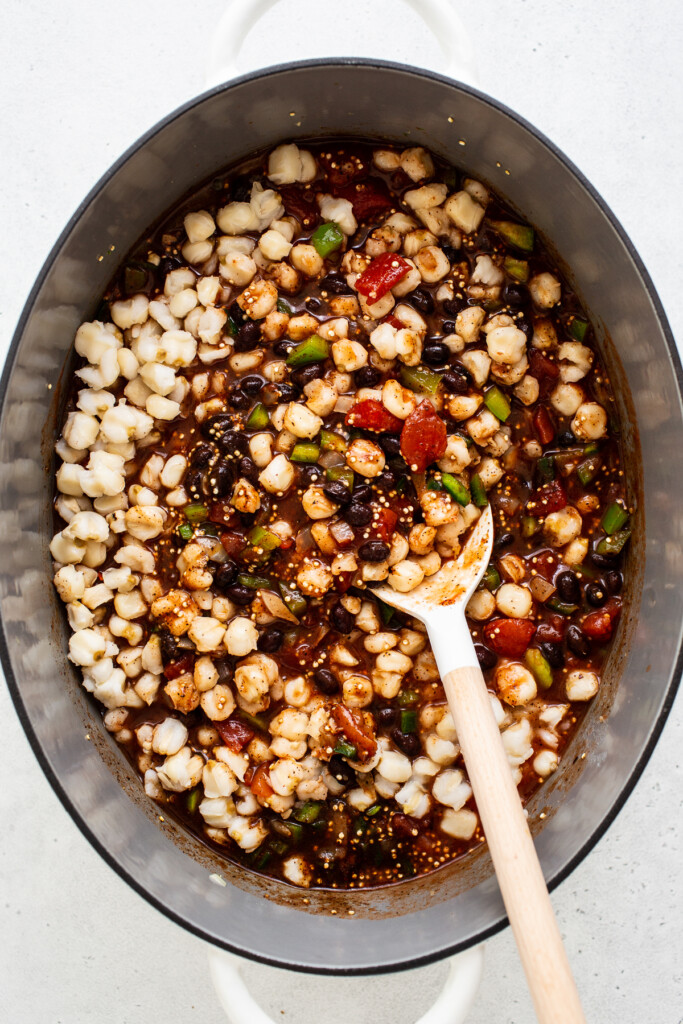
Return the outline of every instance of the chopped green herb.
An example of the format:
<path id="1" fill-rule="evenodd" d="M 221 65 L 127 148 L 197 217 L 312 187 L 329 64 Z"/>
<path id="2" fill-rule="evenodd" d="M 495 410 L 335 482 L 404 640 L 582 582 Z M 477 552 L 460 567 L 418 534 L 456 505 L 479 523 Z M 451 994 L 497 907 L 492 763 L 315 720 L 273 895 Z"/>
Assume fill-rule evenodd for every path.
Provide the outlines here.
<path id="1" fill-rule="evenodd" d="M 382 599 L 377 599 L 381 618 L 384 625 L 389 625 L 395 613 L 395 609 L 381 600 Z"/>
<path id="2" fill-rule="evenodd" d="M 276 306 L 278 312 L 287 315 L 291 317 L 293 312 L 292 307 L 282 298 L 278 298 Z"/>
<path id="3" fill-rule="evenodd" d="M 334 748 L 333 753 L 343 757 L 355 760 L 357 757 L 357 750 L 356 746 L 343 740 L 338 740 Z"/>
<path id="4" fill-rule="evenodd" d="M 377 815 L 382 810 L 381 804 L 377 803 L 374 804 L 365 811 L 365 815 L 371 818 Z"/>

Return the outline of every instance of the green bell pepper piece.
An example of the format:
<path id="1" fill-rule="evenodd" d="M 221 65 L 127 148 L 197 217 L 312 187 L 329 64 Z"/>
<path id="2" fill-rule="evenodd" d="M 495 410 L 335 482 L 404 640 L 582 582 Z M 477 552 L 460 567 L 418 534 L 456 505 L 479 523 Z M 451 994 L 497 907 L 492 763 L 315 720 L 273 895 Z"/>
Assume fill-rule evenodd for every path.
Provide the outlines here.
<path id="1" fill-rule="evenodd" d="M 527 261 L 523 260 L 519 260 L 512 257 L 506 257 L 504 261 L 504 269 L 507 274 L 515 280 L 525 284 L 529 276 L 529 265 Z"/>
<path id="2" fill-rule="evenodd" d="M 442 473 L 441 478 L 442 483 L 445 489 L 461 506 L 467 506 L 470 502 L 470 492 L 456 477 L 448 473 Z"/>
<path id="3" fill-rule="evenodd" d="M 410 708 L 419 702 L 419 695 L 417 691 L 412 689 L 404 689 L 399 692 L 397 699 L 398 704 L 402 708 Z"/>
<path id="4" fill-rule="evenodd" d="M 354 481 L 354 473 L 349 467 L 341 465 L 329 467 L 326 471 L 326 480 L 330 482 L 341 482 L 347 487 L 349 491 L 353 491 Z"/>
<path id="5" fill-rule="evenodd" d="M 319 446 L 312 442 L 297 442 L 292 450 L 289 457 L 291 462 L 300 463 L 313 463 L 317 462 L 320 452 Z"/>
<path id="6" fill-rule="evenodd" d="M 584 487 L 591 483 L 596 476 L 601 466 L 602 462 L 601 458 L 597 455 L 593 455 L 580 463 L 577 468 L 577 475 L 581 483 Z"/>
<path id="7" fill-rule="evenodd" d="M 328 342 L 317 334 L 314 334 L 293 348 L 288 354 L 286 358 L 287 365 L 293 368 L 303 367 L 312 363 L 321 361 L 327 358 L 329 354 L 329 346 Z"/>
<path id="8" fill-rule="evenodd" d="M 180 523 L 176 531 L 180 539 L 186 542 L 190 540 L 193 535 L 193 531 L 192 526 L 188 523 Z"/>
<path id="9" fill-rule="evenodd" d="M 292 590 L 285 582 L 279 582 L 278 586 L 282 598 L 286 606 L 295 616 L 299 617 L 306 611 L 307 605 L 306 599 L 296 590 Z"/>
<path id="10" fill-rule="evenodd" d="M 598 543 L 596 547 L 596 552 L 601 555 L 606 555 L 617 554 L 621 552 L 626 544 L 631 534 L 631 528 L 625 528 L 609 536 L 602 538 Z"/>
<path id="11" fill-rule="evenodd" d="M 347 448 L 347 442 L 342 436 L 334 432 L 322 429 L 320 433 L 320 445 L 323 450 L 330 451 L 336 451 L 341 453 L 345 453 Z"/>
<path id="12" fill-rule="evenodd" d="M 184 507 L 184 515 L 189 522 L 193 524 L 200 523 L 207 519 L 208 515 L 208 507 L 202 503 L 192 503 Z"/>
<path id="13" fill-rule="evenodd" d="M 247 535 L 247 539 L 252 546 L 260 548 L 265 552 L 270 552 L 280 547 L 282 542 L 280 538 L 273 532 L 261 526 L 256 525 L 252 528 Z"/>
<path id="14" fill-rule="evenodd" d="M 272 589 L 272 583 L 270 579 L 252 574 L 244 573 L 239 573 L 236 581 L 243 586 L 254 590 L 261 589 Z"/>
<path id="15" fill-rule="evenodd" d="M 502 422 L 506 422 L 510 414 L 511 408 L 510 403 L 506 395 L 495 385 L 485 391 L 484 398 L 484 403 L 489 410 Z"/>
<path id="16" fill-rule="evenodd" d="M 525 662 L 539 686 L 543 689 L 549 689 L 553 683 L 553 674 L 551 666 L 538 648 L 529 648 L 525 654 Z"/>
<path id="17" fill-rule="evenodd" d="M 268 425 L 270 417 L 267 409 L 262 403 L 258 403 L 251 411 L 246 422 L 246 429 L 251 430 L 262 430 Z"/>
<path id="18" fill-rule="evenodd" d="M 589 325 L 588 321 L 578 317 L 574 317 L 571 322 L 568 329 L 571 336 L 583 343 Z"/>
<path id="19" fill-rule="evenodd" d="M 478 474 L 474 474 L 470 480 L 470 490 L 473 504 L 477 507 L 482 508 L 488 506 L 488 500 L 485 488 Z"/>
<path id="20" fill-rule="evenodd" d="M 413 733 L 417 732 L 417 712 L 414 710 L 402 710 L 400 717 L 400 727 L 403 734 Z"/>
<path id="21" fill-rule="evenodd" d="M 401 381 L 405 387 L 416 392 L 420 392 L 435 393 L 442 379 L 442 374 L 435 371 L 424 368 L 416 367 L 410 367 L 403 365 L 400 370 L 400 375 Z"/>
<path id="22" fill-rule="evenodd" d="M 602 529 L 610 536 L 621 530 L 627 524 L 629 517 L 628 512 L 618 502 L 614 502 L 607 507 L 603 515 L 601 521 Z"/>
<path id="23" fill-rule="evenodd" d="M 291 816 L 299 823 L 309 824 L 317 820 L 323 805 L 318 801 L 307 801 L 299 807 L 294 809 Z"/>
<path id="24" fill-rule="evenodd" d="M 319 226 L 313 233 L 311 237 L 311 242 L 320 256 L 324 258 L 334 251 L 340 248 L 344 240 L 344 235 L 337 223 L 333 222 L 327 222 Z"/>
<path id="25" fill-rule="evenodd" d="M 516 223 L 511 221 L 502 220 L 500 221 L 491 221 L 490 225 L 506 242 L 525 252 L 532 252 L 534 245 L 534 231 L 532 227 Z"/>
<path id="26" fill-rule="evenodd" d="M 557 613 L 568 617 L 578 610 L 578 605 L 567 603 L 556 597 L 552 597 L 547 601 L 545 602 L 546 607 Z"/>

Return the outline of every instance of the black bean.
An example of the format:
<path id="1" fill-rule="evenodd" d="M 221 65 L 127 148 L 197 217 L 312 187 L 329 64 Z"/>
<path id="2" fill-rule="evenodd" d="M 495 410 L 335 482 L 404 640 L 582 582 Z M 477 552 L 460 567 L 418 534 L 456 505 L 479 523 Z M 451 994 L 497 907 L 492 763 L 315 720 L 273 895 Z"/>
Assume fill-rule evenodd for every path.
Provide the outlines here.
<path id="1" fill-rule="evenodd" d="M 225 595 L 236 604 L 242 606 L 250 604 L 255 595 L 255 591 L 241 584 L 237 583 L 225 590 Z"/>
<path id="2" fill-rule="evenodd" d="M 252 404 L 249 396 L 236 385 L 232 385 L 227 394 L 227 401 L 231 408 L 238 410 L 245 410 Z"/>
<path id="3" fill-rule="evenodd" d="M 561 645 L 554 642 L 547 641 L 539 644 L 541 652 L 548 662 L 554 668 L 561 668 L 564 664 L 564 656 Z"/>
<path id="4" fill-rule="evenodd" d="M 449 335 L 455 333 L 456 327 L 455 321 L 451 320 L 444 320 L 441 326 L 442 333 L 445 335 Z"/>
<path id="5" fill-rule="evenodd" d="M 247 352 L 253 350 L 259 343 L 261 339 L 261 331 L 258 323 L 251 320 L 247 320 L 240 326 L 234 339 L 234 352 Z"/>
<path id="6" fill-rule="evenodd" d="M 455 298 L 451 299 L 447 299 L 442 302 L 442 308 L 444 313 L 451 316 L 456 316 L 466 304 L 463 301 Z"/>
<path id="7" fill-rule="evenodd" d="M 574 572 L 570 570 L 564 570 L 555 577 L 554 582 L 558 592 L 563 601 L 569 604 L 578 604 L 581 599 L 581 588 L 578 578 Z"/>
<path id="8" fill-rule="evenodd" d="M 314 311 L 319 311 L 322 307 L 323 303 L 318 297 L 314 296 L 308 296 L 305 301 L 307 306 L 309 310 Z"/>
<path id="9" fill-rule="evenodd" d="M 249 439 L 243 431 L 227 430 L 217 438 L 217 445 L 221 453 L 229 457 L 236 457 L 242 454 L 246 455 L 249 451 Z"/>
<path id="10" fill-rule="evenodd" d="M 213 662 L 217 670 L 219 682 L 224 683 L 231 683 L 234 673 L 234 669 L 232 663 L 228 658 L 222 658 Z"/>
<path id="11" fill-rule="evenodd" d="M 590 652 L 590 644 L 588 639 L 579 626 L 575 625 L 570 625 L 566 634 L 566 642 L 567 646 L 572 653 L 581 658 L 587 658 Z"/>
<path id="12" fill-rule="evenodd" d="M 282 402 L 296 400 L 300 393 L 300 389 L 293 384 L 285 382 L 278 382 L 276 386 L 279 393 L 280 399 Z"/>
<path id="13" fill-rule="evenodd" d="M 594 581 L 585 588 L 585 597 L 589 604 L 595 607 L 600 607 L 605 604 L 607 597 L 606 588 Z"/>
<path id="14" fill-rule="evenodd" d="M 604 578 L 606 587 L 611 594 L 616 594 L 621 591 L 623 584 L 623 578 L 621 573 L 616 570 L 611 570 L 606 572 Z"/>
<path id="15" fill-rule="evenodd" d="M 493 546 L 494 551 L 498 552 L 511 545 L 515 539 L 512 533 L 506 532 L 500 534 L 495 538 Z"/>
<path id="16" fill-rule="evenodd" d="M 398 720 L 398 710 L 395 708 L 387 706 L 379 709 L 374 714 L 374 716 L 378 725 L 390 728 L 396 725 Z"/>
<path id="17" fill-rule="evenodd" d="M 205 467 L 211 460 L 215 453 L 214 449 L 208 444 L 200 443 L 192 450 L 189 456 L 190 465 L 196 467 Z"/>
<path id="18" fill-rule="evenodd" d="M 618 562 L 620 557 L 620 554 L 600 554 L 594 550 L 593 550 L 590 557 L 593 564 L 599 568 L 608 569 L 613 569 Z"/>
<path id="19" fill-rule="evenodd" d="M 448 360 L 450 353 L 449 349 L 443 342 L 437 341 L 430 341 L 423 347 L 422 359 L 428 366 L 437 367 L 444 365 Z"/>
<path id="20" fill-rule="evenodd" d="M 314 484 L 319 485 L 324 478 L 324 472 L 318 465 L 301 465 L 299 471 L 300 479 L 307 487 Z"/>
<path id="21" fill-rule="evenodd" d="M 315 683 L 318 689 L 323 693 L 330 695 L 337 693 L 339 689 L 339 684 L 332 672 L 327 669 L 320 668 L 315 671 L 314 676 Z"/>
<path id="22" fill-rule="evenodd" d="M 381 378 L 381 372 L 372 366 L 367 365 L 355 371 L 354 376 L 354 380 L 356 388 L 372 388 L 378 383 Z"/>
<path id="23" fill-rule="evenodd" d="M 419 737 L 416 733 L 404 733 L 398 728 L 394 728 L 391 733 L 391 737 L 399 748 L 408 756 L 416 756 L 421 751 L 421 743 Z"/>
<path id="24" fill-rule="evenodd" d="M 533 324 L 528 320 L 523 317 L 516 320 L 516 324 L 517 328 L 523 332 L 528 340 L 533 336 L 534 330 Z"/>
<path id="25" fill-rule="evenodd" d="M 474 645 L 479 664 L 482 670 L 491 670 L 497 663 L 497 655 L 485 645 L 478 643 Z"/>
<path id="26" fill-rule="evenodd" d="M 326 483 L 323 487 L 323 491 L 325 495 L 340 506 L 346 506 L 352 501 L 351 493 L 346 485 L 339 481 L 333 481 Z"/>
<path id="27" fill-rule="evenodd" d="M 227 311 L 231 319 L 238 327 L 245 323 L 248 318 L 236 300 L 230 306 Z"/>
<path id="28" fill-rule="evenodd" d="M 328 614 L 328 619 L 333 628 L 344 635 L 348 635 L 354 628 L 355 618 L 339 601 L 333 605 Z"/>
<path id="29" fill-rule="evenodd" d="M 417 288 L 410 295 L 409 300 L 412 306 L 421 313 L 428 314 L 432 313 L 434 309 L 434 302 L 432 297 L 429 292 L 421 288 Z"/>
<path id="30" fill-rule="evenodd" d="M 260 470 L 258 468 L 250 457 L 246 456 L 240 460 L 239 466 L 240 474 L 252 483 L 257 484 Z"/>
<path id="31" fill-rule="evenodd" d="M 270 626 L 260 634 L 257 645 L 260 651 L 268 653 L 272 653 L 280 649 L 284 639 L 284 633 L 282 629 L 274 626 Z"/>
<path id="32" fill-rule="evenodd" d="M 252 374 L 241 378 L 239 382 L 241 388 L 244 392 L 252 397 L 260 393 L 265 383 L 264 379 L 260 376 L 256 374 Z"/>
<path id="33" fill-rule="evenodd" d="M 390 549 L 389 545 L 379 540 L 368 540 L 360 546 L 358 553 L 362 560 L 369 562 L 381 562 L 387 559 L 389 555 Z"/>
<path id="34" fill-rule="evenodd" d="M 201 432 L 204 437 L 211 440 L 216 438 L 234 426 L 234 417 L 228 413 L 224 413 L 209 418 L 201 424 Z"/>
<path id="35" fill-rule="evenodd" d="M 372 491 L 369 485 L 364 483 L 362 483 L 355 486 L 353 490 L 353 501 L 364 503 L 372 499 Z"/>
<path id="36" fill-rule="evenodd" d="M 203 474 L 201 468 L 191 467 L 185 472 L 183 483 L 186 490 L 192 495 L 203 495 Z"/>
<path id="37" fill-rule="evenodd" d="M 231 492 L 234 481 L 234 476 L 232 468 L 225 460 L 222 460 L 210 470 L 210 484 L 213 495 L 217 497 L 223 497 Z"/>
<path id="38" fill-rule="evenodd" d="M 566 448 L 572 447 L 576 444 L 576 440 L 572 432 L 570 430 L 561 432 L 557 438 L 557 443 L 559 447 Z"/>
<path id="39" fill-rule="evenodd" d="M 294 346 L 294 343 L 286 339 L 282 339 L 273 344 L 272 350 L 274 354 L 280 357 L 286 357 Z"/>
<path id="40" fill-rule="evenodd" d="M 442 376 L 442 383 L 446 391 L 452 394 L 466 394 L 469 388 L 469 381 L 467 376 L 459 369 L 450 368 Z"/>
<path id="41" fill-rule="evenodd" d="M 301 389 L 313 380 L 323 377 L 326 371 L 324 363 L 323 362 L 313 363 L 295 370 L 291 374 L 291 380 Z"/>
<path id="42" fill-rule="evenodd" d="M 346 788 L 356 785 L 356 776 L 354 770 L 338 754 L 329 759 L 328 768 L 334 779 Z"/>
<path id="43" fill-rule="evenodd" d="M 159 634 L 161 654 L 164 665 L 178 657 L 178 646 L 175 638 L 168 629 L 161 629 Z"/>
<path id="44" fill-rule="evenodd" d="M 166 275 L 173 270 L 183 266 L 183 262 L 179 257 L 166 256 L 161 258 L 158 268 L 158 271 L 163 281 Z"/>
<path id="45" fill-rule="evenodd" d="M 522 283 L 508 283 L 503 292 L 503 302 L 511 306 L 520 306 L 526 304 L 529 300 L 528 290 Z"/>
<path id="46" fill-rule="evenodd" d="M 345 294 L 351 292 L 345 278 L 341 274 L 332 272 L 325 277 L 320 283 L 320 287 L 321 291 L 327 291 L 336 294 Z"/>
<path id="47" fill-rule="evenodd" d="M 345 517 L 349 524 L 355 527 L 361 527 L 367 525 L 371 522 L 373 513 L 371 509 L 367 506 L 354 501 L 348 507 L 345 513 Z"/>
<path id="48" fill-rule="evenodd" d="M 233 560 L 229 559 L 220 565 L 215 574 L 213 584 L 215 588 L 224 593 L 232 586 L 236 579 L 238 574 L 238 566 Z"/>
<path id="49" fill-rule="evenodd" d="M 229 189 L 229 196 L 231 201 L 238 202 L 242 202 L 249 201 L 251 195 L 252 185 L 252 178 L 246 175 L 239 175 L 232 180 Z"/>
<path id="50" fill-rule="evenodd" d="M 442 246 L 442 250 L 451 264 L 458 263 L 461 259 L 461 255 L 459 250 L 449 245 Z"/>
<path id="51" fill-rule="evenodd" d="M 397 477 L 395 472 L 387 467 L 375 479 L 375 484 L 384 487 L 388 489 L 393 487 L 396 483 Z"/>
<path id="52" fill-rule="evenodd" d="M 384 452 L 384 453 L 390 457 L 400 455 L 400 440 L 398 437 L 390 435 L 379 435 L 377 441 Z"/>

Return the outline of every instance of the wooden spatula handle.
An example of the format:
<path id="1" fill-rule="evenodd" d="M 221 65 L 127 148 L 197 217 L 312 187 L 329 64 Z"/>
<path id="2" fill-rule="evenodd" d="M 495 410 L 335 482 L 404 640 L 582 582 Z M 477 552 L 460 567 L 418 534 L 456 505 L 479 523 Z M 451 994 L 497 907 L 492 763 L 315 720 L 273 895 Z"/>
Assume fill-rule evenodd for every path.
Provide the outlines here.
<path id="1" fill-rule="evenodd" d="M 464 667 L 450 672 L 442 679 L 507 912 L 516 940 L 540 1024 L 585 1024 L 585 1019 L 533 842 L 492 711 L 490 701 L 480 668 Z"/>

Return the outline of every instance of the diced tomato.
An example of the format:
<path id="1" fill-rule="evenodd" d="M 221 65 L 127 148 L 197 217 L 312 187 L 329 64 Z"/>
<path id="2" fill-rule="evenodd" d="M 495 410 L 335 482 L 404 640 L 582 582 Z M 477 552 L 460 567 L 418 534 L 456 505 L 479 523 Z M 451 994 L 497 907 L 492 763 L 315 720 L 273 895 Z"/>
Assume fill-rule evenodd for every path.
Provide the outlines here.
<path id="1" fill-rule="evenodd" d="M 560 565 L 560 557 L 557 551 L 549 548 L 539 549 L 525 559 L 530 572 L 534 571 L 551 583 Z"/>
<path id="2" fill-rule="evenodd" d="M 551 614 L 546 621 L 540 623 L 537 628 L 535 639 L 540 642 L 547 642 L 558 643 L 563 640 L 565 631 L 567 626 L 567 620 L 564 616 L 556 614 Z"/>
<path id="3" fill-rule="evenodd" d="M 398 433 L 402 428 L 403 422 L 388 411 L 381 402 L 375 399 L 366 399 L 356 403 L 346 415 L 345 420 L 346 425 L 357 428 L 378 432 Z"/>
<path id="4" fill-rule="evenodd" d="M 447 444 L 447 430 L 445 422 L 438 416 L 430 402 L 425 400 L 421 402 L 405 421 L 401 433 L 400 445 L 402 454 L 413 472 L 424 472 L 428 466 L 443 455 Z"/>
<path id="5" fill-rule="evenodd" d="M 536 625 L 527 619 L 499 618 L 491 621 L 486 624 L 483 631 L 489 646 L 497 655 L 513 658 L 519 658 L 525 653 L 536 631 Z"/>
<path id="6" fill-rule="evenodd" d="M 253 794 L 259 799 L 265 803 L 274 795 L 274 789 L 270 783 L 269 774 L 269 765 L 266 761 L 256 766 L 247 783 Z M 247 781 L 248 771 L 245 775 L 245 782 Z"/>
<path id="7" fill-rule="evenodd" d="M 545 406 L 538 406 L 535 411 L 532 418 L 534 429 L 541 444 L 546 445 L 551 443 L 555 435 L 555 428 L 550 414 Z"/>
<path id="8" fill-rule="evenodd" d="M 537 489 L 527 503 L 527 510 L 535 515 L 544 516 L 562 509 L 567 505 L 567 498 L 563 487 L 560 481 L 555 480 L 548 483 Z"/>
<path id="9" fill-rule="evenodd" d="M 393 253 L 384 253 L 375 257 L 363 273 L 357 278 L 355 286 L 358 292 L 365 296 L 371 305 L 378 301 L 407 275 L 411 268 L 410 263 L 400 255 Z"/>
<path id="10" fill-rule="evenodd" d="M 225 532 L 220 535 L 221 543 L 227 554 L 232 557 L 238 555 L 246 546 L 246 542 L 244 536 L 235 532 Z"/>
<path id="11" fill-rule="evenodd" d="M 430 826 L 430 817 L 420 819 L 412 816 L 400 813 L 392 814 L 391 823 L 392 830 L 399 838 L 412 840 L 421 832 Z"/>
<path id="12" fill-rule="evenodd" d="M 393 207 L 396 203 L 392 199 L 386 186 L 381 179 L 370 177 L 363 181 L 351 184 L 335 189 L 335 195 L 352 203 L 354 215 L 358 221 L 373 220 Z"/>
<path id="13" fill-rule="evenodd" d="M 366 176 L 371 168 L 366 155 L 360 148 L 345 144 L 325 146 L 325 151 L 317 153 L 317 159 L 326 172 L 326 180 L 334 189 L 345 186 Z"/>
<path id="14" fill-rule="evenodd" d="M 373 505 L 373 519 L 370 528 L 383 542 L 389 543 L 396 527 L 399 517 L 398 512 L 382 506 Z"/>
<path id="15" fill-rule="evenodd" d="M 336 592 L 342 594 L 346 593 L 352 584 L 355 572 L 349 571 L 348 571 L 337 574 L 334 578 L 334 584 Z"/>
<path id="16" fill-rule="evenodd" d="M 185 673 L 193 670 L 195 658 L 193 654 L 188 653 L 180 658 L 164 666 L 164 675 L 166 679 L 171 680 L 177 678 Z"/>
<path id="17" fill-rule="evenodd" d="M 224 744 L 234 752 L 240 752 L 253 738 L 255 734 L 253 729 L 241 721 L 235 718 L 228 718 L 227 720 L 221 721 L 217 721 L 213 723 L 220 735 Z"/>
<path id="18" fill-rule="evenodd" d="M 226 498 L 215 501 L 209 506 L 209 510 L 208 519 L 212 522 L 226 526 L 234 525 L 237 521 L 237 514 L 236 510 L 231 504 L 230 499 Z"/>
<path id="19" fill-rule="evenodd" d="M 582 630 L 589 638 L 604 642 L 609 641 L 621 613 L 621 601 L 616 598 L 611 598 L 604 607 L 588 614 L 581 623 Z"/>
<path id="20" fill-rule="evenodd" d="M 388 314 L 387 316 L 383 318 L 382 323 L 388 323 L 392 326 L 398 330 L 403 329 L 405 325 L 398 317 L 392 314 Z"/>
<path id="21" fill-rule="evenodd" d="M 303 189 L 293 185 L 281 186 L 278 189 L 287 214 L 295 217 L 307 228 L 313 228 L 318 222 L 320 217 L 314 191 Z"/>
<path id="22" fill-rule="evenodd" d="M 559 377 L 559 367 L 539 350 L 531 347 L 529 353 L 530 374 L 539 380 L 541 394 L 544 395 Z"/>
<path id="23" fill-rule="evenodd" d="M 377 748 L 376 739 L 365 731 L 364 722 L 359 712 L 351 709 L 342 704 L 336 703 L 332 709 L 332 716 L 336 724 L 351 743 L 355 745 L 362 760 L 373 756 Z"/>

